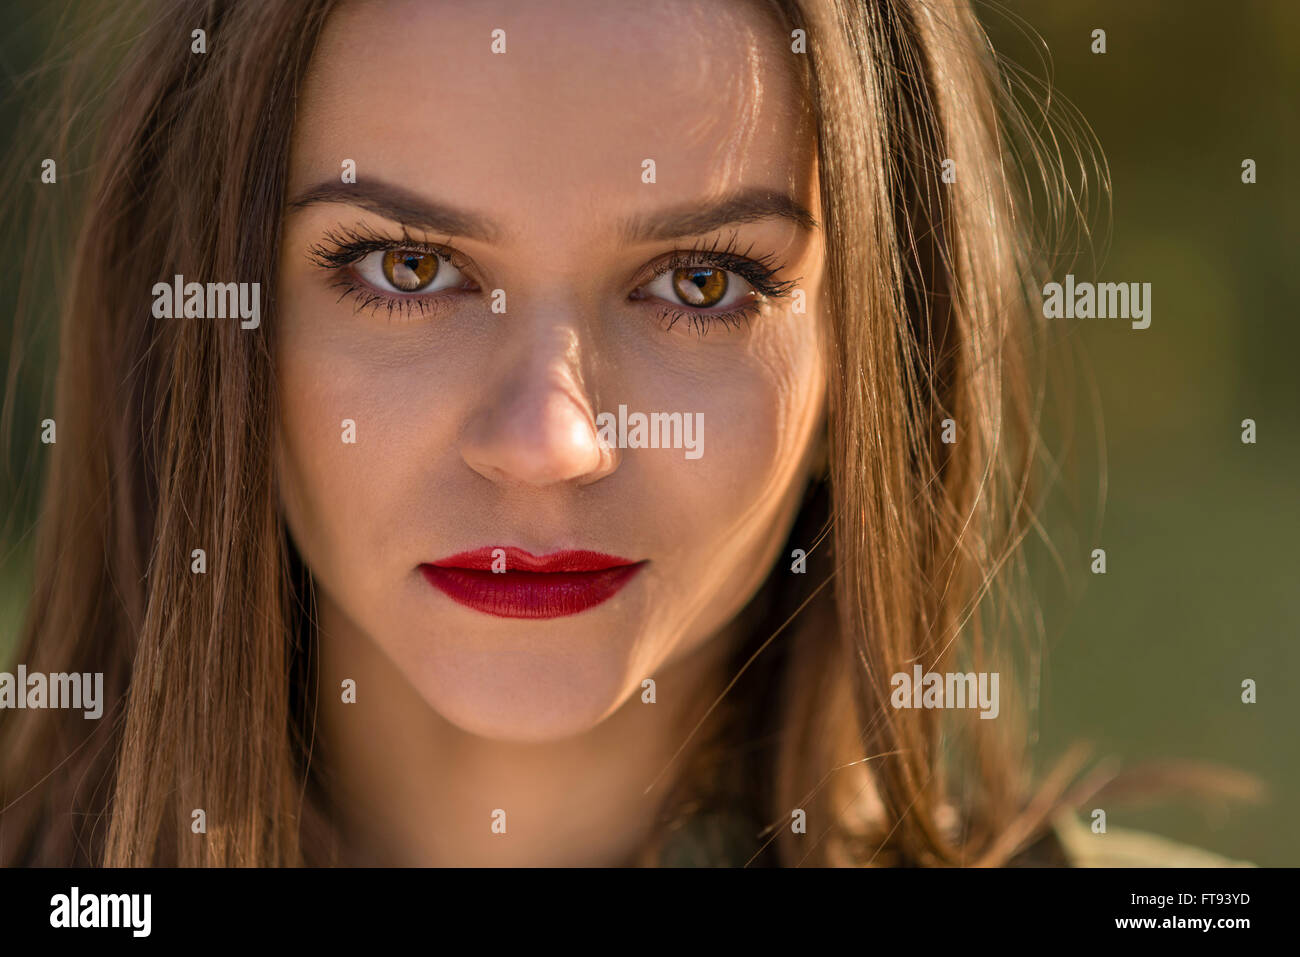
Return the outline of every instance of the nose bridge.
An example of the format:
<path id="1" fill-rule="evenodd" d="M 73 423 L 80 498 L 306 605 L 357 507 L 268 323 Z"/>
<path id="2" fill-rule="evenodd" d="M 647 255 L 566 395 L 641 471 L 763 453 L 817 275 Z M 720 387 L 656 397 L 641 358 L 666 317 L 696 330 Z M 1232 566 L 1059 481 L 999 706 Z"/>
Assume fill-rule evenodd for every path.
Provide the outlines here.
<path id="1" fill-rule="evenodd" d="M 576 319 L 540 319 L 535 322 L 533 335 L 529 337 L 527 355 L 524 360 L 527 371 L 526 380 L 534 387 L 561 392 L 568 396 L 578 408 L 590 411 L 591 403 L 586 381 L 587 375 L 584 367 L 585 351 L 582 347 Z"/>
<path id="2" fill-rule="evenodd" d="M 461 454 L 467 465 L 497 483 L 543 486 L 563 482 L 589 483 L 608 474 L 617 466 L 617 451 L 601 444 L 595 424 L 594 394 L 588 350 L 584 344 L 580 317 L 569 311 L 540 310 L 530 315 L 513 316 L 508 343 L 503 343 L 502 362 L 494 385 L 486 391 L 480 406 L 473 412 L 461 439 Z"/>
<path id="3" fill-rule="evenodd" d="M 559 414 L 594 420 L 594 399 L 588 382 L 587 355 L 576 319 L 552 311 L 549 315 L 521 318 L 511 332 L 513 351 L 504 371 L 499 401 L 506 414 L 541 420 Z"/>

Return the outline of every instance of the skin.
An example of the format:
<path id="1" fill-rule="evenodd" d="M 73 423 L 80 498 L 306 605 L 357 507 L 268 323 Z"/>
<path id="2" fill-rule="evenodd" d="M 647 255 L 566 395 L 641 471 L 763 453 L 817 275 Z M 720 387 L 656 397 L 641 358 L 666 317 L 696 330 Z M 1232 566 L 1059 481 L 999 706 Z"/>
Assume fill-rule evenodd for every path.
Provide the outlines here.
<path id="1" fill-rule="evenodd" d="M 283 225 L 276 336 L 282 411 L 277 443 L 282 506 L 292 538 L 315 578 L 322 644 L 320 746 L 350 830 L 349 859 L 404 864 L 607 864 L 628 862 L 647 833 L 682 744 L 730 675 L 721 669 L 741 630 L 737 617 L 780 556 L 823 428 L 826 365 L 818 325 L 823 233 L 775 215 L 690 235 L 628 241 L 624 224 L 671 210 L 699 210 L 743 188 L 787 194 L 820 219 L 812 132 L 789 68 L 789 40 L 755 5 L 658 1 L 625 6 L 590 0 L 443 3 L 360 2 L 332 16 L 300 96 L 290 163 L 289 200 L 339 180 L 343 159 L 355 159 L 358 185 L 393 184 L 420 200 L 469 210 L 497 227 L 478 239 L 406 226 L 407 237 L 453 248 L 473 289 L 454 289 L 424 312 L 364 311 L 308 253 L 332 230 L 357 227 L 401 242 L 403 225 L 343 198 L 288 206 Z M 649 562 L 613 599 L 579 614 L 547 620 L 500 619 L 456 604 L 423 580 L 418 564 L 472 549 L 515 545 L 536 554 L 584 548 Z M 683 320 L 668 328 L 664 310 L 689 311 L 665 280 L 647 284 L 647 269 L 673 252 L 729 243 L 752 258 L 772 255 L 807 297 L 805 313 L 776 298 L 738 330 L 715 322 L 703 336 Z M 703 412 L 703 454 L 692 461 L 679 449 L 611 449 L 601 444 L 593 418 L 624 403 L 630 411 Z M 507 53 L 489 51 L 495 28 L 507 30 Z M 507 313 L 492 312 L 490 290 L 506 290 Z M 356 704 L 340 701 L 343 679 L 356 680 Z M 656 183 L 642 182 L 642 159 L 656 160 Z M 342 442 L 342 419 L 356 422 L 356 444 Z M 643 679 L 655 679 L 656 703 L 642 703 Z M 506 835 L 491 831 L 495 809 L 506 811 Z"/>

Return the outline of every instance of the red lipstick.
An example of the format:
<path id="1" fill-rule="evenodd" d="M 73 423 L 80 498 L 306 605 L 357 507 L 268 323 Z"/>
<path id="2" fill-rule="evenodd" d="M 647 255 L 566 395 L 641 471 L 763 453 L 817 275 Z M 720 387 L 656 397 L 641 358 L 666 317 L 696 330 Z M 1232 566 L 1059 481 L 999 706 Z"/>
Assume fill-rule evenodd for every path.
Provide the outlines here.
<path id="1" fill-rule="evenodd" d="M 517 547 L 495 546 L 468 551 L 419 566 L 427 582 L 458 603 L 490 615 L 508 618 L 545 619 L 577 614 L 608 600 L 630 581 L 645 563 L 591 551 L 563 551 L 537 556 Z M 498 570 L 504 565 L 504 571 L 493 571 L 494 561 Z"/>

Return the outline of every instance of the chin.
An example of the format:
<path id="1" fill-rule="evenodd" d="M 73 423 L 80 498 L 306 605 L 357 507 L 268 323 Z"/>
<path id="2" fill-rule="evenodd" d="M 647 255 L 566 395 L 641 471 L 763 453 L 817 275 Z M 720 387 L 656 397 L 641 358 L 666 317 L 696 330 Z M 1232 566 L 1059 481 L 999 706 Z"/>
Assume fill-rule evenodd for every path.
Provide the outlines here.
<path id="1" fill-rule="evenodd" d="M 640 684 L 640 679 L 628 675 L 613 662 L 583 662 L 540 655 L 508 656 L 478 654 L 472 655 L 434 656 L 436 662 L 411 680 L 425 701 L 440 717 L 467 733 L 494 740 L 534 743 L 559 740 L 589 731 L 616 710 Z"/>

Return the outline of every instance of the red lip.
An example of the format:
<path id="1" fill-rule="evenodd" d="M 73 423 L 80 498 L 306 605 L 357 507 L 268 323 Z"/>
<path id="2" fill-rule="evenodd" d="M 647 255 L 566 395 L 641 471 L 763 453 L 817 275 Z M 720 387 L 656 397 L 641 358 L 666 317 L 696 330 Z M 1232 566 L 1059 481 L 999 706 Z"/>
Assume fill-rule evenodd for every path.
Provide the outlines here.
<path id="1" fill-rule="evenodd" d="M 542 619 L 574 615 L 602 603 L 618 592 L 646 563 L 590 551 L 561 551 L 538 557 L 516 547 L 497 546 L 473 550 L 421 565 L 420 569 L 427 581 L 458 603 L 496 617 Z M 494 551 L 504 551 L 504 572 L 493 572 Z"/>

